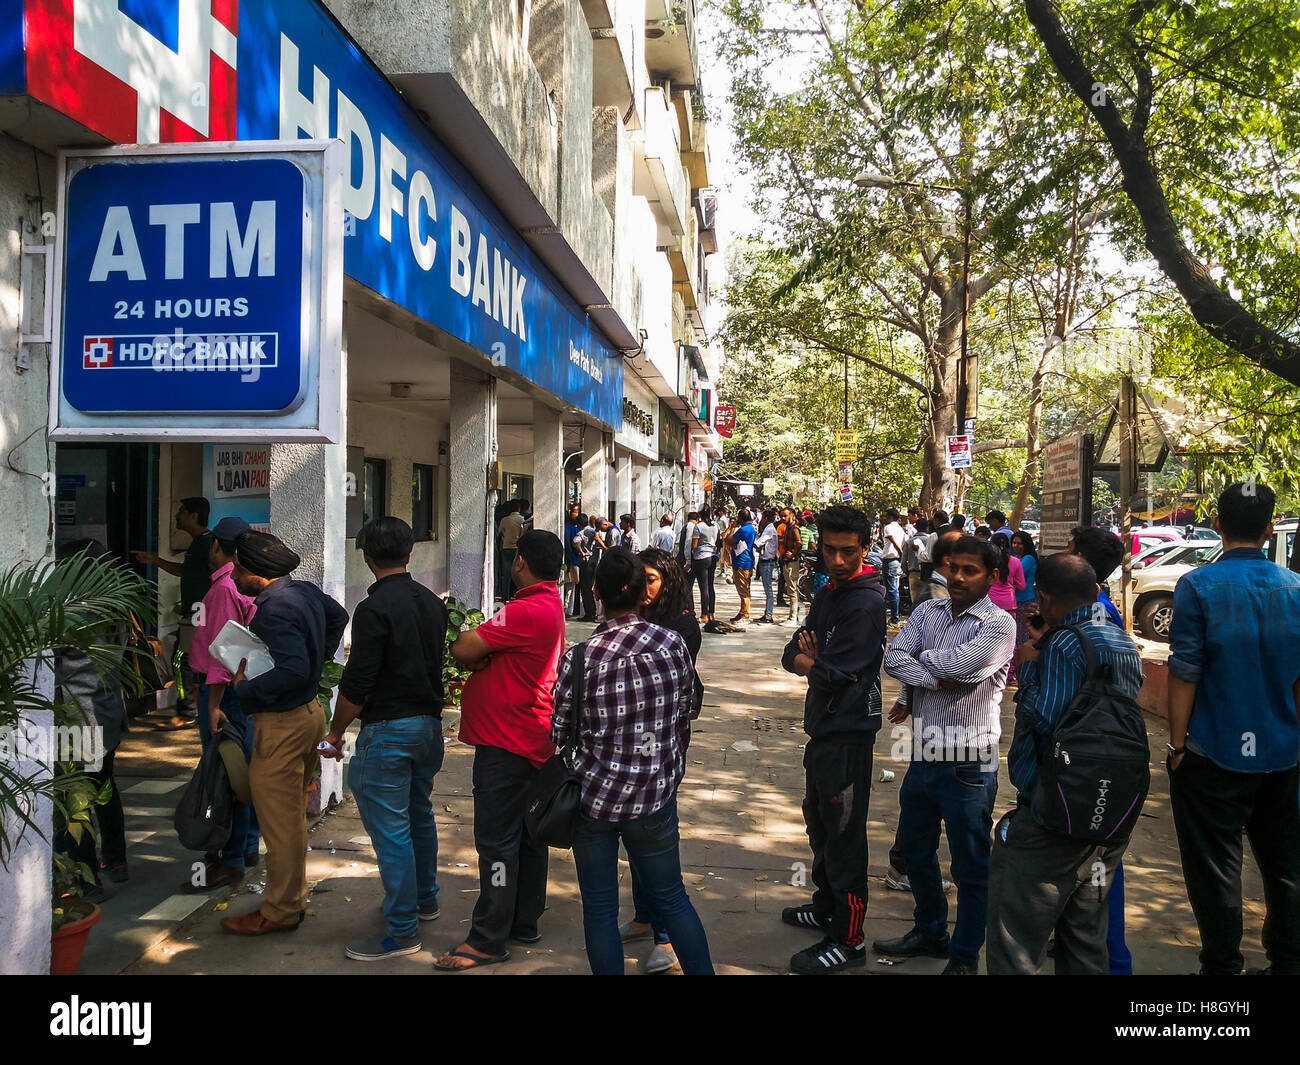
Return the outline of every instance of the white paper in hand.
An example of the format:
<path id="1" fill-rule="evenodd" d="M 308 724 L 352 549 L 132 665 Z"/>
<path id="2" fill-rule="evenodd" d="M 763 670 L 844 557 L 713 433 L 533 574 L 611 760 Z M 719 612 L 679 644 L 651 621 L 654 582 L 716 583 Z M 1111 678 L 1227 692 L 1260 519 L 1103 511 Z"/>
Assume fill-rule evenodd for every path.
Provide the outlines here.
<path id="1" fill-rule="evenodd" d="M 232 619 L 228 620 L 211 643 L 209 649 L 211 655 L 233 674 L 238 668 L 241 660 L 247 660 L 245 675 L 250 680 L 274 668 L 274 661 L 265 644 L 245 626 Z"/>

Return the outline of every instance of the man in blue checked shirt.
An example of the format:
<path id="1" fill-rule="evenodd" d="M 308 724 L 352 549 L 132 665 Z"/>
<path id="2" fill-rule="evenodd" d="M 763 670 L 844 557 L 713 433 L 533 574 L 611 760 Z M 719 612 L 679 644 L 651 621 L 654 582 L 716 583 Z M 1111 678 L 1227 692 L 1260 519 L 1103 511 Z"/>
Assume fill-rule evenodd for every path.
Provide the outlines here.
<path id="1" fill-rule="evenodd" d="M 1219 497 L 1215 527 L 1223 538 L 1220 560 L 1184 574 L 1176 586 L 1171 630 L 1169 744 L 1170 797 L 1188 896 L 1202 937 L 1201 974 L 1237 974 L 1243 970 L 1241 877 L 1243 832 L 1249 838 L 1263 881 L 1266 913 L 1262 938 L 1273 975 L 1300 974 L 1300 722 L 1297 718 L 1300 681 L 1300 576 L 1267 560 L 1261 548 L 1273 534 L 1274 493 L 1266 485 L 1249 482 L 1230 485 Z"/>
<path id="2" fill-rule="evenodd" d="M 995 826 L 990 872 L 986 961 L 989 974 L 1033 974 L 1041 964 L 1049 936 L 1055 931 L 1055 970 L 1057 974 L 1107 974 L 1109 966 L 1107 946 L 1108 894 L 1127 841 L 1099 847 L 1047 829 L 1035 821 L 1028 810 L 1041 762 L 1048 754 L 1054 729 L 1087 678 L 1087 657 L 1079 637 L 1065 626 L 1078 626 L 1097 649 L 1099 661 L 1111 667 L 1116 689 L 1135 698 L 1143 680 L 1140 651 L 1132 639 L 1110 621 L 1099 603 L 1096 573 L 1080 555 L 1056 554 L 1042 560 L 1037 575 L 1040 618 L 1051 630 L 1042 639 L 1021 644 L 1016 655 L 1019 683 L 1015 732 L 1007 760 L 1010 779 L 1018 793 L 1018 805 Z"/>

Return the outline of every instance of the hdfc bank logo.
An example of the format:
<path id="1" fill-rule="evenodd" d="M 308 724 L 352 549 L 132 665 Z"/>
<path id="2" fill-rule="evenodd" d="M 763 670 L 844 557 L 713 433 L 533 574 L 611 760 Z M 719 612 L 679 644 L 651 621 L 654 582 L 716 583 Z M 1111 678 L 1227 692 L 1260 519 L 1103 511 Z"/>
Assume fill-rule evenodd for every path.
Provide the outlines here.
<path id="1" fill-rule="evenodd" d="M 27 0 L 28 91 L 88 127 L 118 143 L 162 143 L 236 139 L 238 0 Z"/>
<path id="2" fill-rule="evenodd" d="M 84 341 L 83 358 L 83 369 L 110 368 L 114 363 L 113 353 L 114 349 L 114 338 L 100 338 L 86 337 Z"/>

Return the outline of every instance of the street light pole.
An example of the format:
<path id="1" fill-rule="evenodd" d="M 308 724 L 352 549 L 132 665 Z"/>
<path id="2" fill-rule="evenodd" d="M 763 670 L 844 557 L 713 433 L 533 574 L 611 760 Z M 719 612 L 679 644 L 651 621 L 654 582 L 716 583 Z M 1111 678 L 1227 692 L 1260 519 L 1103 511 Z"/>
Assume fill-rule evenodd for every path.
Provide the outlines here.
<path id="1" fill-rule="evenodd" d="M 963 251 L 962 306 L 959 371 L 957 435 L 967 434 L 967 420 L 978 417 L 978 386 L 979 376 L 977 360 L 969 355 L 968 340 L 970 288 L 969 284 L 972 226 L 972 202 L 969 193 L 961 189 L 964 208 L 964 246 Z"/>

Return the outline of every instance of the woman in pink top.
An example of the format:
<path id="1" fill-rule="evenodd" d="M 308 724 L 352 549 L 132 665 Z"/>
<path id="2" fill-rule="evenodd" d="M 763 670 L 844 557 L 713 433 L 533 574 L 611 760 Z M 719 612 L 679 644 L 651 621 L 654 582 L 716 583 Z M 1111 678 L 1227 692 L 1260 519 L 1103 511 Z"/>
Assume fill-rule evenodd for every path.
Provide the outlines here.
<path id="1" fill-rule="evenodd" d="M 1015 617 L 1017 613 L 1016 591 L 1024 591 L 1026 584 L 1023 568 L 1019 559 L 1010 552 L 1010 544 L 1008 536 L 1000 532 L 992 536 L 991 542 L 998 551 L 1000 559 L 997 572 L 998 579 L 989 590 L 989 597 L 992 602 Z M 1015 670 L 1013 661 L 1008 676 L 1008 684 L 1015 683 Z"/>

